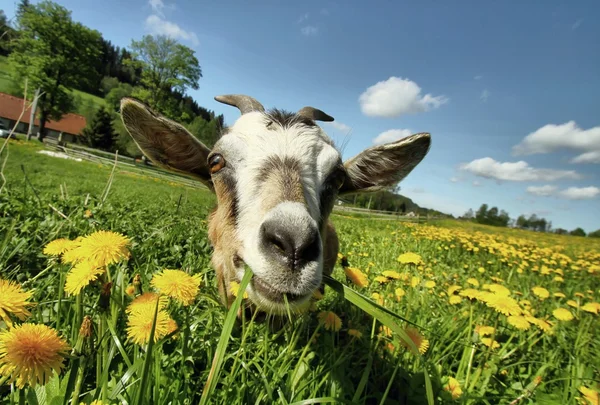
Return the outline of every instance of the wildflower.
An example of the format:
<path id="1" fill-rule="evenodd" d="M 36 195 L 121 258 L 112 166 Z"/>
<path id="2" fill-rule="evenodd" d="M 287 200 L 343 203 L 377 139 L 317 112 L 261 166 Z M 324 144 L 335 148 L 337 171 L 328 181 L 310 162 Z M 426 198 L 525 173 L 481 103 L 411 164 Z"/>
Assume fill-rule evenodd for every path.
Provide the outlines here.
<path id="1" fill-rule="evenodd" d="M 417 265 L 423 263 L 421 256 L 415 253 L 409 252 L 410 253 L 405 253 L 401 255 L 397 258 L 397 261 L 403 264 L 413 264 Z"/>
<path id="2" fill-rule="evenodd" d="M 449 289 L 447 291 L 448 295 L 452 295 L 463 287 L 457 285 L 453 285 L 447 288 Z"/>
<path id="3" fill-rule="evenodd" d="M 583 396 L 587 403 L 591 405 L 598 405 L 600 402 L 600 396 L 598 392 L 587 387 L 583 386 L 582 386 L 577 389 L 583 394 Z"/>
<path id="4" fill-rule="evenodd" d="M 237 297 L 240 286 L 240 284 L 239 283 L 235 281 L 231 281 L 230 284 L 230 291 L 233 296 Z M 246 299 L 248 298 L 248 294 L 245 289 L 244 291 L 243 298 Z"/>
<path id="5" fill-rule="evenodd" d="M 22 321 L 31 315 L 27 308 L 29 306 L 34 305 L 29 300 L 34 293 L 30 291 L 24 291 L 20 285 L 9 280 L 0 279 L 0 320 L 4 321 L 9 327 L 12 326 L 10 315 L 13 315 Z"/>
<path id="6" fill-rule="evenodd" d="M 387 277 L 383 276 L 376 276 L 374 280 L 380 283 L 385 283 L 389 282 L 389 279 Z"/>
<path id="7" fill-rule="evenodd" d="M 402 274 L 398 273 L 399 272 L 393 271 L 388 270 L 383 272 L 382 271 L 382 275 L 388 278 L 395 279 L 400 279 L 402 278 Z"/>
<path id="8" fill-rule="evenodd" d="M 530 324 L 527 319 L 523 316 L 517 315 L 519 316 L 508 316 L 507 321 L 509 324 L 520 330 L 527 330 L 530 328 Z"/>
<path id="9" fill-rule="evenodd" d="M 503 283 L 504 281 L 504 280 L 498 277 L 492 276 L 491 275 L 491 280 L 497 283 Z"/>
<path id="10" fill-rule="evenodd" d="M 458 398 L 462 395 L 462 390 L 459 383 L 455 378 L 451 377 L 448 378 L 448 382 L 444 387 L 444 389 L 452 395 L 452 398 L 456 400 Z"/>
<path id="11" fill-rule="evenodd" d="M 318 318 L 320 323 L 324 324 L 325 329 L 335 331 L 335 332 L 339 331 L 342 325 L 342 321 L 334 312 L 330 311 L 323 311 L 318 314 Z"/>
<path id="12" fill-rule="evenodd" d="M 472 300 L 477 299 L 480 297 L 481 291 L 476 290 L 471 288 L 467 288 L 459 293 L 459 297 L 460 296 L 466 297 Z"/>
<path id="13" fill-rule="evenodd" d="M 459 304 L 462 302 L 462 298 L 458 295 L 452 295 L 449 299 L 449 304 L 454 305 Z"/>
<path id="14" fill-rule="evenodd" d="M 131 284 L 127 286 L 125 291 L 127 295 L 132 296 L 135 294 L 135 286 Z"/>
<path id="15" fill-rule="evenodd" d="M 591 302 L 589 303 L 587 303 L 581 307 L 582 310 L 588 312 L 592 313 L 597 314 L 600 312 L 600 305 L 599 303 Z"/>
<path id="16" fill-rule="evenodd" d="M 419 285 L 420 281 L 420 278 L 418 277 L 414 277 L 414 275 L 411 279 L 411 287 L 414 288 Z"/>
<path id="17" fill-rule="evenodd" d="M 67 342 L 59 336 L 57 331 L 43 324 L 32 324 L 26 323 L 0 333 L 0 375 L 11 378 L 11 382 L 16 382 L 17 387 L 23 388 L 27 382 L 32 388 L 37 384 L 46 384 L 53 373 L 59 374 L 62 368 L 64 359 L 70 348 Z"/>
<path id="18" fill-rule="evenodd" d="M 557 292 L 552 295 L 555 297 L 560 298 L 564 298 L 566 297 L 564 293 L 560 292 Z"/>
<path id="19" fill-rule="evenodd" d="M 482 338 L 481 341 L 484 345 L 492 349 L 496 349 L 500 347 L 499 343 L 497 341 L 493 340 L 490 338 Z"/>
<path id="20" fill-rule="evenodd" d="M 405 291 L 401 288 L 396 288 L 395 291 L 395 295 L 398 301 L 400 301 L 403 296 L 405 295 Z"/>
<path id="21" fill-rule="evenodd" d="M 565 303 L 568 303 L 566 304 L 572 307 L 577 308 L 579 307 L 579 303 L 573 300 L 569 300 Z"/>
<path id="22" fill-rule="evenodd" d="M 200 279 L 201 275 L 199 274 L 192 276 L 180 270 L 174 270 L 166 269 L 152 277 L 151 285 L 164 294 L 180 302 L 185 306 L 191 305 L 199 291 Z"/>
<path id="23" fill-rule="evenodd" d="M 85 218 L 89 218 L 93 216 L 92 211 L 88 209 L 84 212 L 84 216 Z"/>
<path id="24" fill-rule="evenodd" d="M 493 292 L 497 295 L 505 296 L 509 296 L 510 294 L 510 290 L 502 285 L 498 284 L 492 284 L 487 286 L 488 290 Z"/>
<path id="25" fill-rule="evenodd" d="M 475 332 L 481 336 L 493 335 L 495 331 L 495 328 L 491 326 L 478 326 L 475 328 Z"/>
<path id="26" fill-rule="evenodd" d="M 362 337 L 362 333 L 358 330 L 354 329 L 349 329 L 348 332 L 349 335 L 355 338 L 359 338 L 358 339 Z"/>
<path id="27" fill-rule="evenodd" d="M 525 315 L 526 320 L 537 327 L 544 332 L 549 332 L 551 329 L 551 325 L 546 321 L 529 315 Z"/>
<path id="28" fill-rule="evenodd" d="M 99 267 L 103 267 L 112 264 L 129 257 L 130 253 L 127 247 L 129 243 L 129 239 L 119 233 L 109 231 L 99 230 L 89 235 L 83 239 L 77 253 L 82 257 L 84 257 Z"/>
<path id="29" fill-rule="evenodd" d="M 82 289 L 98 278 L 102 274 L 105 272 L 104 268 L 99 267 L 88 261 L 81 261 L 72 268 L 67 275 L 64 289 L 68 294 L 75 295 L 79 295 Z"/>
<path id="30" fill-rule="evenodd" d="M 468 278 L 466 282 L 471 285 L 478 287 L 480 284 L 478 280 L 474 278 Z"/>
<path id="31" fill-rule="evenodd" d="M 392 335 L 392 330 L 388 327 L 384 325 L 381 325 L 379 329 L 380 334 L 385 335 L 383 336 L 391 337 Z"/>
<path id="32" fill-rule="evenodd" d="M 165 296 L 159 296 L 158 294 L 151 292 L 146 292 L 136 298 L 127 306 L 126 311 L 127 314 L 131 314 L 136 312 L 145 311 L 148 307 L 152 311 L 155 307 L 158 300 L 159 302 L 159 310 L 163 309 L 167 306 L 168 300 Z"/>
<path id="33" fill-rule="evenodd" d="M 517 302 L 513 298 L 505 296 L 499 296 L 494 294 L 490 294 L 485 298 L 486 305 L 507 316 L 514 315 L 521 315 L 522 311 Z"/>
<path id="34" fill-rule="evenodd" d="M 483 267 L 479 267 L 478 270 L 478 272 L 482 274 L 485 273 L 485 269 Z"/>
<path id="35" fill-rule="evenodd" d="M 429 346 L 429 340 L 424 338 L 416 328 L 410 327 L 406 327 L 405 331 L 408 336 L 416 346 L 420 354 L 424 354 L 428 350 Z M 402 345 L 408 349 L 411 349 L 406 342 L 402 341 Z"/>
<path id="36" fill-rule="evenodd" d="M 425 282 L 425 286 L 426 288 L 430 288 L 430 289 L 435 287 L 436 285 L 435 281 L 429 280 Z"/>
<path id="37" fill-rule="evenodd" d="M 150 305 L 141 305 L 128 315 L 127 330 L 128 339 L 137 344 L 142 345 L 149 342 L 155 313 L 155 307 Z M 154 343 L 167 334 L 170 329 L 170 317 L 166 311 L 162 310 L 158 310 L 156 314 L 156 320 L 154 336 Z"/>
<path id="38" fill-rule="evenodd" d="M 44 247 L 43 252 L 46 255 L 54 256 L 58 256 L 62 254 L 70 248 L 72 241 L 68 239 L 64 238 L 60 238 L 54 240 L 50 242 Z"/>
<path id="39" fill-rule="evenodd" d="M 559 320 L 562 321 L 570 321 L 570 320 L 574 319 L 574 317 L 571 312 L 567 309 L 563 308 L 558 308 L 553 311 L 553 315 Z"/>
<path id="40" fill-rule="evenodd" d="M 549 297 L 549 291 L 543 287 L 537 286 L 535 287 L 533 287 L 532 290 L 533 294 L 535 295 L 541 299 L 545 299 Z"/>
<path id="41" fill-rule="evenodd" d="M 553 279 L 554 281 L 559 282 L 564 282 L 564 278 L 560 276 L 555 276 Z"/>
<path id="42" fill-rule="evenodd" d="M 167 331 L 166 335 L 170 335 L 170 334 L 175 332 L 178 330 L 178 326 L 175 320 L 174 320 L 170 318 L 168 321 L 167 326 Z M 176 337 L 177 335 L 178 334 L 174 334 L 173 337 Z"/>
<path id="43" fill-rule="evenodd" d="M 368 284 L 368 279 L 367 277 L 360 269 L 356 268 L 349 267 L 345 267 L 344 270 L 347 278 L 351 280 L 353 283 L 359 287 L 367 287 L 369 283 Z"/>

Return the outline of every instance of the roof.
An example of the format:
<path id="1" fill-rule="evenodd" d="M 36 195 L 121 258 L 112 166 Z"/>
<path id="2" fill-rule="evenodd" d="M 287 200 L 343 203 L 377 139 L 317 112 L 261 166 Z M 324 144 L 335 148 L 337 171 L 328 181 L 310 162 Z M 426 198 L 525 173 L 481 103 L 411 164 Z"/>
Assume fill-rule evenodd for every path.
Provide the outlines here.
<path id="1" fill-rule="evenodd" d="M 14 121 L 20 120 L 18 121 L 28 124 L 30 123 L 31 108 L 30 104 L 22 116 L 23 104 L 24 100 L 21 98 L 12 96 L 8 94 L 0 92 L 0 117 Z M 46 123 L 46 128 L 59 132 L 63 132 L 67 134 L 76 135 L 80 135 L 82 130 L 86 125 L 86 118 L 81 115 L 70 113 L 64 115 L 60 121 L 56 121 L 48 120 Z M 39 118 L 36 118 L 34 125 L 39 125 Z"/>

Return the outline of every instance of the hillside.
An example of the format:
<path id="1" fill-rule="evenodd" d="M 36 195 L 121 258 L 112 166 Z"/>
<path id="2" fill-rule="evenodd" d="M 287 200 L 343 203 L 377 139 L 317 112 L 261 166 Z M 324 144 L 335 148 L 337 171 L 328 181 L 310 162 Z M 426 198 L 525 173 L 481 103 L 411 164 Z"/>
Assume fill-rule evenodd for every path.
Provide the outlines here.
<path id="1" fill-rule="evenodd" d="M 346 197 L 341 199 L 344 204 L 364 208 L 368 208 L 374 210 L 388 211 L 402 213 L 414 212 L 414 214 L 439 216 L 451 218 L 453 216 L 431 209 L 421 207 L 409 198 L 405 196 L 388 191 L 382 191 L 374 193 L 358 194 Z"/>

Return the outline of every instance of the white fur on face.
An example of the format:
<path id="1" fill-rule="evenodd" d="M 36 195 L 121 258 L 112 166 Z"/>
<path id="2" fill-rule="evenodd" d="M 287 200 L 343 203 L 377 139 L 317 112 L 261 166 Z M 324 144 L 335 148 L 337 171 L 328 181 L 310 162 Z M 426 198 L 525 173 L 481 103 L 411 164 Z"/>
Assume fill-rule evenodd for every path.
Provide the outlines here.
<path id="1" fill-rule="evenodd" d="M 321 187 L 326 177 L 340 161 L 340 154 L 332 145 L 328 137 L 318 126 L 310 127 L 298 125 L 283 130 L 276 122 L 266 128 L 267 121 L 263 114 L 255 112 L 242 115 L 226 135 L 219 140 L 214 149 L 222 153 L 229 167 L 233 169 L 237 188 L 238 212 L 236 234 L 242 245 L 242 251 L 237 253 L 252 270 L 254 275 L 280 291 L 298 294 L 309 294 L 320 286 L 322 275 L 322 253 L 316 263 L 310 263 L 294 277 L 278 268 L 265 257 L 259 249 L 261 224 L 267 219 L 272 218 L 300 232 L 308 226 L 317 226 L 321 216 L 319 211 Z M 291 157 L 300 164 L 300 174 L 306 205 L 298 202 L 283 202 L 278 204 L 268 212 L 262 212 L 260 197 L 258 193 L 262 179 L 260 171 L 269 158 L 274 156 L 281 158 Z M 248 291 L 251 299 L 259 305 L 268 306 L 270 310 L 279 309 L 280 305 L 260 296 L 250 285 Z M 244 270 L 243 266 L 235 270 L 239 279 L 243 276 Z"/>

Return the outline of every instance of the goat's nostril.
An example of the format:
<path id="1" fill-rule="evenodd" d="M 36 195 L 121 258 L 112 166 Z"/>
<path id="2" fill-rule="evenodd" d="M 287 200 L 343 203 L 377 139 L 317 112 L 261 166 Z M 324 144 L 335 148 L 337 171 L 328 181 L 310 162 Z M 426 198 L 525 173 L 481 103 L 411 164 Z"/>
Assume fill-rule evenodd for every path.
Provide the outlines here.
<path id="1" fill-rule="evenodd" d="M 274 221 L 268 221 L 262 225 L 261 230 L 262 245 L 268 255 L 273 259 L 283 264 L 292 271 L 298 270 L 310 261 L 317 260 L 320 253 L 320 246 L 317 228 L 310 227 L 305 229 L 294 229 L 285 227 Z"/>

